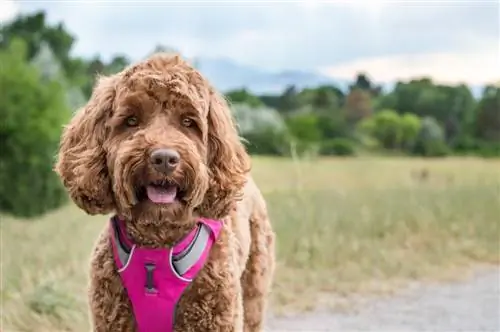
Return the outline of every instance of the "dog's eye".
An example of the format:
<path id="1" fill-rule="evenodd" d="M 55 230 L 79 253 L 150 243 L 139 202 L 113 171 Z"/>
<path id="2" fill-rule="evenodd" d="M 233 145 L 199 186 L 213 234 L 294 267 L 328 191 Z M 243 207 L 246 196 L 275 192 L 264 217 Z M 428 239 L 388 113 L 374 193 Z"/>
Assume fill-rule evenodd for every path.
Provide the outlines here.
<path id="1" fill-rule="evenodd" d="M 138 118 L 135 116 L 130 116 L 128 117 L 127 117 L 125 122 L 127 126 L 132 127 L 134 127 L 138 125 Z"/>
<path id="2" fill-rule="evenodd" d="M 182 125 L 185 127 L 191 127 L 193 124 L 193 120 L 189 118 L 186 118 L 182 119 Z"/>

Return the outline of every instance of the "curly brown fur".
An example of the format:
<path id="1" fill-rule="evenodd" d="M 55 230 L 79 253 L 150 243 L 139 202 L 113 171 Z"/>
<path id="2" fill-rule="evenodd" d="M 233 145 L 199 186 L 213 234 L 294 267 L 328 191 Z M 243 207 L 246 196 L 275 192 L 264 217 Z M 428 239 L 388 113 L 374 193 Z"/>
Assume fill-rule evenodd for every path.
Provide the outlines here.
<path id="1" fill-rule="evenodd" d="M 114 75 L 100 78 L 87 105 L 78 111 L 63 131 L 58 158 L 55 168 L 74 202 L 90 215 L 115 213 L 125 220 L 126 230 L 137 244 L 152 247 L 171 246 L 194 227 L 197 216 L 223 220 L 223 231 L 211 251 L 206 265 L 184 293 L 176 312 L 176 331 L 261 331 L 266 302 L 274 270 L 274 236 L 268 217 L 264 200 L 249 174 L 250 160 L 239 138 L 226 102 L 197 71 L 179 57 L 157 54 Z M 94 331 L 134 331 L 133 314 L 114 263 L 107 225 L 96 242 L 91 261 L 89 303 Z M 180 163 L 173 173 L 167 176 L 158 172 L 151 164 L 148 157 L 153 150 L 159 148 L 175 149 L 180 155 Z M 167 181 L 177 186 L 179 198 L 170 204 L 155 204 L 144 195 L 144 188 L 156 181 Z"/>

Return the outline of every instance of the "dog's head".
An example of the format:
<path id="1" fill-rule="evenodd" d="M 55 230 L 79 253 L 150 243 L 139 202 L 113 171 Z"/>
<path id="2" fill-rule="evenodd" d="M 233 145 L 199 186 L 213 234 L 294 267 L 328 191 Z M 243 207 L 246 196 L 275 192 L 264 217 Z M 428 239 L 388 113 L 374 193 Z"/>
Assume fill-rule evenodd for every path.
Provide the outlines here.
<path id="1" fill-rule="evenodd" d="M 74 202 L 89 214 L 105 214 L 115 211 L 130 218 L 142 217 L 167 219 L 182 218 L 183 214 L 198 210 L 200 215 L 213 218 L 220 218 L 228 213 L 245 182 L 246 175 L 250 167 L 249 158 L 239 138 L 227 103 L 198 72 L 177 56 L 157 54 L 113 76 L 100 78 L 87 105 L 78 111 L 63 131 L 58 158 L 55 168 Z"/>

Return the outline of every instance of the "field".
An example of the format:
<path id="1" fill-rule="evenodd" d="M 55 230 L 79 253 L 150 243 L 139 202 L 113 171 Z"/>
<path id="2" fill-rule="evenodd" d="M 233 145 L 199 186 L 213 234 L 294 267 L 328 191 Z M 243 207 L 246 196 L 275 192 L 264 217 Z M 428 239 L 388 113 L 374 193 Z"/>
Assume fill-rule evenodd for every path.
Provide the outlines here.
<path id="1" fill-rule="evenodd" d="M 461 277 L 467 270 L 480 263 L 500 264 L 499 242 L 500 238 L 500 160 L 457 159 L 457 158 L 430 160 L 395 158 L 324 159 L 319 161 L 298 161 L 255 158 L 253 175 L 265 194 L 278 240 L 278 263 L 272 298 L 272 307 L 275 311 L 312 309 L 315 305 L 342 306 L 341 297 L 326 295 L 330 293 L 343 296 L 359 293 L 386 293 L 412 279 L 435 279 Z M 85 289 L 89 254 L 96 236 L 106 221 L 106 217 L 89 217 L 71 205 L 33 222 L 3 217 L 1 225 L 2 303 L 2 331 L 88 331 Z"/>

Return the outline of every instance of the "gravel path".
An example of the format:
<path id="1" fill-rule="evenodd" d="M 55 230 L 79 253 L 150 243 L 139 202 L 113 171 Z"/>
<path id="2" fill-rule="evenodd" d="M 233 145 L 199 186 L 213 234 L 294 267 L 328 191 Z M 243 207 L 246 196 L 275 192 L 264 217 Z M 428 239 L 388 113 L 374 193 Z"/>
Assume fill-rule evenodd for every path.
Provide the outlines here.
<path id="1" fill-rule="evenodd" d="M 417 331 L 500 331 L 500 267 L 479 272 L 467 281 L 454 283 L 425 285 L 416 283 L 393 298 L 374 300 L 369 300 L 355 312 L 349 313 L 337 313 L 317 312 L 301 316 L 270 318 L 267 325 L 269 331 L 307 331 L 311 332 L 320 331 Z"/>

